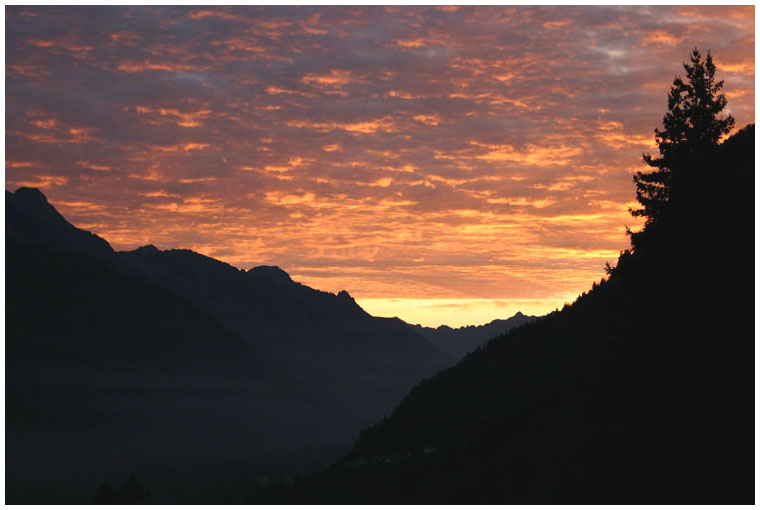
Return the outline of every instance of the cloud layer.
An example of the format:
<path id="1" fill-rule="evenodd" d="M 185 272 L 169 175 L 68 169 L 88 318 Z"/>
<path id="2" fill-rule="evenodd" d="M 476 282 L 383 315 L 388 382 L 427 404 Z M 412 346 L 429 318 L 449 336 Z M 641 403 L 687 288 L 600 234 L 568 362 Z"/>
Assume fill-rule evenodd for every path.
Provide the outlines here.
<path id="1" fill-rule="evenodd" d="M 641 152 L 654 150 L 653 133 L 665 112 L 668 87 L 693 46 L 712 50 L 738 126 L 754 121 L 754 7 L 274 7 L 199 8 L 195 7 L 6 7 L 6 187 L 37 186 L 74 224 L 98 232 L 120 250 L 152 243 L 162 248 L 187 247 L 242 267 L 275 263 L 306 284 L 332 291 L 344 289 L 370 305 L 399 303 L 397 316 L 412 316 L 409 306 L 429 300 L 427 324 L 446 323 L 447 309 L 435 303 L 461 300 L 462 324 L 474 300 L 493 300 L 544 304 L 546 311 L 588 288 L 627 244 L 624 228 L 636 224 L 626 212 L 635 197 L 630 175 L 641 167 Z"/>

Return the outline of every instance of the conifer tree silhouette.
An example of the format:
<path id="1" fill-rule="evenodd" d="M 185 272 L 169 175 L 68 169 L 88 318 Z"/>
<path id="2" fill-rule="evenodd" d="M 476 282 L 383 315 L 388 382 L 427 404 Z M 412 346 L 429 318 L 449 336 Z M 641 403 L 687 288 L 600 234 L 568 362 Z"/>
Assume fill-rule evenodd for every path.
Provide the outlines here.
<path id="1" fill-rule="evenodd" d="M 136 475 L 131 474 L 117 490 L 107 480 L 103 482 L 99 488 L 93 503 L 104 505 L 129 505 L 144 504 L 148 502 L 149 495 Z"/>
<path id="2" fill-rule="evenodd" d="M 682 63 L 686 73 L 686 80 L 678 76 L 674 79 L 668 97 L 668 110 L 663 119 L 664 130 L 655 129 L 655 137 L 661 157 L 645 153 L 642 160 L 654 170 L 647 172 L 637 172 L 633 179 L 636 186 L 636 197 L 642 208 L 630 210 L 633 216 L 645 217 L 647 226 L 658 222 L 668 216 L 672 200 L 678 201 L 689 186 L 683 184 L 694 177 L 689 172 L 699 165 L 704 154 L 717 146 L 723 136 L 729 133 L 734 126 L 734 119 L 730 114 L 724 117 L 720 115 L 728 103 L 721 91 L 724 82 L 715 80 L 716 68 L 709 50 L 704 61 L 698 49 L 694 47 L 690 56 L 690 63 Z"/>
<path id="3" fill-rule="evenodd" d="M 108 504 L 117 504 L 118 500 L 117 493 L 109 481 L 105 480 L 99 488 L 94 501 L 93 500 L 93 504 L 99 504 L 103 505 Z"/>

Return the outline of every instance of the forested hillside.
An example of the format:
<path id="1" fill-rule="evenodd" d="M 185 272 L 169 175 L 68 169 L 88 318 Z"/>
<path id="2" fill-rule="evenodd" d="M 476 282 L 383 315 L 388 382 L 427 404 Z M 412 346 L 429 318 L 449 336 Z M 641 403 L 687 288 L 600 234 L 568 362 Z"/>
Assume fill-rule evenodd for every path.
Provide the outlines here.
<path id="1" fill-rule="evenodd" d="M 627 503 L 745 503 L 754 502 L 754 125 L 748 126 L 721 143 L 734 120 L 719 114 L 725 105 L 710 57 L 703 61 L 695 49 L 685 80 L 674 81 L 663 131 L 656 131 L 661 157 L 644 156 L 653 170 L 636 175 L 637 195 L 646 224 L 602 281 L 562 310 L 504 335 L 411 391 L 390 417 L 364 432 L 350 455 L 325 472 L 282 489 L 251 493 L 252 501 L 331 503 L 543 503 Z"/>

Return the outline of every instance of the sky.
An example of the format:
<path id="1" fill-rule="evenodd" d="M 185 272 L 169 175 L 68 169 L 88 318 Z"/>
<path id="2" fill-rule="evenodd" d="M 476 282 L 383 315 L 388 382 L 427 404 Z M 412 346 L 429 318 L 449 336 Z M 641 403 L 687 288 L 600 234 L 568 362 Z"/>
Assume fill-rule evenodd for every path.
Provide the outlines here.
<path id="1" fill-rule="evenodd" d="M 543 314 L 568 303 L 604 276 L 604 266 L 630 245 L 624 228 L 641 226 L 627 211 L 636 205 L 632 174 L 643 169 L 642 152 L 656 152 L 653 133 L 667 109 L 667 90 L 693 46 L 712 51 L 737 128 L 754 121 L 754 6 L 456 7 L 46 7 L 6 6 L 5 184 L 11 192 L 21 186 L 37 186 L 71 223 L 101 235 L 120 251 L 152 244 L 162 249 L 188 248 L 245 269 L 263 264 L 280 266 L 299 282 L 325 291 L 347 290 L 368 312 L 432 326 L 480 324 L 516 313 Z"/>

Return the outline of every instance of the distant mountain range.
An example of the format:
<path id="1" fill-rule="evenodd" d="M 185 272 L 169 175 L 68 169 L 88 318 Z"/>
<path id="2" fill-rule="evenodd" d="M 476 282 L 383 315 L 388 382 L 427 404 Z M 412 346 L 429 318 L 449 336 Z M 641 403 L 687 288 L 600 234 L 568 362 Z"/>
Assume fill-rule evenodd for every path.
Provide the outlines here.
<path id="1" fill-rule="evenodd" d="M 453 364 L 462 353 L 483 343 L 488 335 L 531 319 L 521 315 L 500 323 L 458 330 L 411 327 L 399 320 L 370 317 L 345 290 L 335 295 L 296 283 L 278 267 L 261 266 L 245 271 L 189 250 L 161 250 L 149 245 L 130 252 L 115 252 L 103 238 L 70 225 L 37 189 L 21 188 L 14 193 L 6 192 L 6 399 L 6 477 L 8 502 L 86 503 L 103 478 L 122 479 L 134 472 L 142 477 L 155 502 L 214 502 L 257 475 L 323 466 L 346 450 L 361 429 L 388 414 L 414 384 Z"/>
<path id="2" fill-rule="evenodd" d="M 415 331 L 427 339 L 440 350 L 457 357 L 461 357 L 485 345 L 491 340 L 515 328 L 534 321 L 537 316 L 527 316 L 518 311 L 514 316 L 508 319 L 497 319 L 480 326 L 466 326 L 458 328 L 454 328 L 444 325 L 437 328 L 424 327 L 420 325 L 408 325 Z"/>

